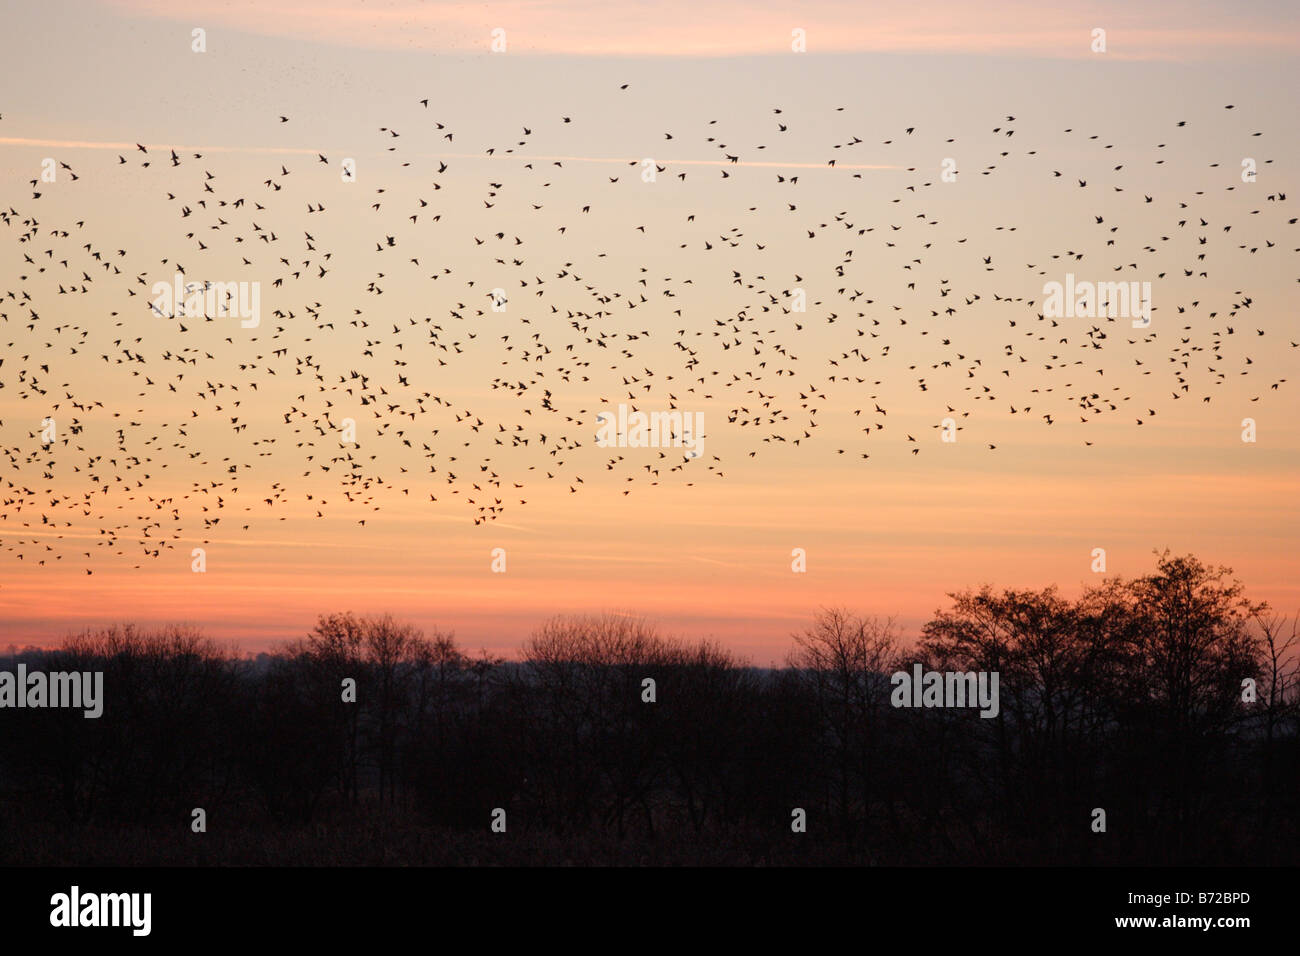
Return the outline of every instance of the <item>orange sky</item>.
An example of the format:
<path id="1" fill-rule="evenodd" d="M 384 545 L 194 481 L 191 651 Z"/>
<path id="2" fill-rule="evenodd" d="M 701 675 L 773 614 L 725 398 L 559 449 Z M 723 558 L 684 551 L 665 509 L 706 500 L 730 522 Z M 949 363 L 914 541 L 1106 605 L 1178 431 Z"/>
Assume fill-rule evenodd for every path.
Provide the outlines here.
<path id="1" fill-rule="evenodd" d="M 788 15 L 779 7 L 515 5 L 322 5 L 308 18 L 284 4 L 156 4 L 127 0 L 88 8 L 20 3 L 0 14 L 27 41 L 6 66 L 8 96 L 0 106 L 0 205 L 19 214 L 0 229 L 0 443 L 7 452 L 0 557 L 0 640 L 22 646 L 112 620 L 189 621 L 256 651 L 303 633 L 321 611 L 387 611 L 507 654 L 548 614 L 610 609 L 639 611 L 685 637 L 717 636 L 760 664 L 783 657 L 789 638 L 823 604 L 898 617 L 912 634 L 951 590 L 982 584 L 1076 589 L 1093 580 L 1091 550 L 1106 548 L 1109 574 L 1141 575 L 1165 547 L 1234 567 L 1254 597 L 1296 611 L 1295 326 L 1296 234 L 1286 193 L 1296 174 L 1294 15 L 1283 6 L 1208 5 L 1193 28 L 1164 7 L 959 4 L 809 5 L 809 53 L 790 52 Z M 191 278 L 261 282 L 263 315 L 258 329 L 160 319 L 141 308 L 149 284 L 170 280 L 178 260 Z M 704 415 L 707 455 L 594 447 L 595 412 L 630 400 Z M 1124 319 L 1038 321 L 1045 281 L 1117 277 L 1154 283 L 1152 329 L 1138 332 Z M 321 414 L 360 423 L 356 459 L 372 483 L 348 501 L 327 458 L 347 452 L 308 423 Z M 86 266 L 60 266 L 87 242 L 122 258 L 122 270 L 67 296 Z M 46 456 L 36 435 L 47 414 L 78 433 Z M 472 523 L 491 472 L 505 510 L 494 522 Z M 75 170 L 31 194 L 46 156 Z M 363 405 L 350 373 L 361 369 L 384 399 Z M 484 296 L 497 283 L 511 291 L 506 313 L 492 314 Z M 511 52 L 485 53 L 489 30 L 505 25 Z M 937 428 L 949 413 L 962 425 L 956 444 L 940 443 Z M 1092 27 L 1107 27 L 1110 53 L 1088 51 Z M 654 183 L 641 182 L 639 156 L 666 167 Z M 356 158 L 357 183 L 340 182 L 341 157 Z M 207 53 L 190 51 L 191 27 L 207 29 Z M 787 312 L 794 287 L 807 291 L 808 312 Z M 1242 184 L 1241 158 L 1256 158 L 1259 181 Z M 122 468 L 117 428 L 141 463 Z M 191 548 L 206 548 L 207 572 L 191 573 Z M 807 573 L 791 572 L 791 549 L 806 549 Z M 505 548 L 507 572 L 491 571 L 491 549 Z M 1240 441 L 1244 417 L 1257 421 L 1258 441 Z M 163 522 L 141 542 L 139 513 Z M 266 209 L 214 207 L 239 195 Z M 947 157 L 961 170 L 957 183 L 939 180 Z M 530 445 L 494 444 L 522 427 Z M 571 326 L 573 311 L 608 313 Z M 38 235 L 18 241 L 34 214 Z"/>

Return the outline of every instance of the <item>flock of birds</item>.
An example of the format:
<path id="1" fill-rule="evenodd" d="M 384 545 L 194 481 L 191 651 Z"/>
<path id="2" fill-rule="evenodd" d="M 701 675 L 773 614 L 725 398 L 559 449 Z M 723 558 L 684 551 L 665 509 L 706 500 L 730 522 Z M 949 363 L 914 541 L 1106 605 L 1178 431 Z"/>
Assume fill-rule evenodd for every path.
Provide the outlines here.
<path id="1" fill-rule="evenodd" d="M 935 421 L 1007 414 L 1038 428 L 1115 418 L 1141 426 L 1170 402 L 1210 403 L 1216 387 L 1256 371 L 1251 351 L 1299 347 L 1262 340 L 1247 292 L 1228 293 L 1237 257 L 1266 256 L 1277 273 L 1296 262 L 1285 191 L 1235 182 L 1236 156 L 1210 164 L 1219 190 L 1250 192 L 1229 207 L 1202 189 L 1167 196 L 1125 186 L 1133 170 L 1163 165 L 1187 121 L 1173 121 L 1146 154 L 1120 162 L 1103 136 L 1065 128 L 1058 141 L 1106 161 L 1106 176 L 1077 177 L 1017 147 L 1018 118 L 1002 113 L 989 133 L 1006 147 L 975 173 L 995 178 L 1013 158 L 1038 179 L 1023 188 L 1081 191 L 1093 198 L 1073 244 L 1018 264 L 979 242 L 1017 231 L 1017 225 L 947 224 L 924 211 L 948 185 L 933 168 L 897 166 L 878 216 L 807 211 L 807 166 L 768 163 L 768 152 L 797 122 L 790 110 L 772 108 L 772 142 L 737 147 L 714 119 L 704 129 L 664 131 L 663 149 L 708 148 L 709 162 L 650 161 L 669 188 L 707 176 L 714 194 L 751 217 L 752 226 L 714 227 L 709 212 L 660 211 L 674 226 L 632 220 L 601 191 L 643 188 L 644 160 L 626 160 L 616 176 L 568 159 L 529 155 L 535 127 L 561 137 L 576 119 L 557 114 L 466 160 L 452 130 L 416 99 L 405 121 L 445 152 L 403 155 L 403 133 L 384 125 L 377 134 L 391 165 L 365 164 L 356 184 L 337 174 L 341 156 L 276 156 L 266 176 L 240 183 L 214 173 L 202 152 L 142 145 L 115 157 L 168 210 L 162 258 L 133 254 L 107 223 L 46 220 L 50 192 L 93 184 L 100 173 L 60 162 L 61 186 L 32 179 L 29 199 L 0 209 L 6 282 L 0 290 L 0 426 L 3 547 L 31 564 L 104 551 L 150 558 L 297 505 L 323 520 L 339 500 L 374 513 L 393 495 L 420 502 L 464 501 L 477 525 L 525 504 L 529 482 L 562 482 L 576 495 L 590 467 L 613 473 L 627 495 L 638 483 L 724 477 L 722 455 L 594 447 L 595 413 L 621 401 L 638 410 L 725 408 L 709 422 L 710 441 L 753 459 L 773 443 L 806 447 L 819 439 L 826 411 L 845 415 L 855 442 L 832 450 L 864 462 L 881 445 L 920 455 L 924 438 L 890 426 L 887 379 L 895 375 L 914 392 L 936 394 Z M 1050 318 L 1036 289 L 1071 269 L 1091 279 L 1150 280 L 1161 296 L 1150 328 L 1132 329 L 1127 318 Z M 157 304 L 151 288 L 178 273 L 196 282 L 259 280 L 265 313 L 257 327 Z M 878 137 L 848 136 L 825 166 L 850 183 L 864 178 L 851 156 L 904 154 L 916 126 Z M 341 187 L 366 196 L 359 227 L 324 247 Z M 488 383 L 485 406 L 438 393 L 447 370 Z M 1132 208 L 1163 223 L 1154 233 L 1129 236 L 1119 225 Z M 984 286 L 959 289 L 944 274 L 953 263 L 984 276 Z M 587 177 L 588 200 L 551 187 L 557 177 Z M 673 276 L 634 260 L 643 250 L 654 264 L 671 254 L 684 264 Z M 291 186 L 323 166 L 305 206 Z M 1133 370 L 1152 379 L 1142 390 L 1110 384 Z M 801 245 L 814 270 L 791 271 L 789 250 Z M 347 416 L 358 415 L 356 445 L 339 442 Z M 452 226 L 445 188 L 466 211 Z M 41 440 L 46 417 L 59 429 L 52 444 Z M 415 296 L 437 303 L 427 314 L 408 305 Z M 983 322 L 973 341 L 957 322 Z M 1280 389 L 1286 378 L 1260 382 L 1260 392 Z M 614 208 L 596 229 L 582 226 Z"/>

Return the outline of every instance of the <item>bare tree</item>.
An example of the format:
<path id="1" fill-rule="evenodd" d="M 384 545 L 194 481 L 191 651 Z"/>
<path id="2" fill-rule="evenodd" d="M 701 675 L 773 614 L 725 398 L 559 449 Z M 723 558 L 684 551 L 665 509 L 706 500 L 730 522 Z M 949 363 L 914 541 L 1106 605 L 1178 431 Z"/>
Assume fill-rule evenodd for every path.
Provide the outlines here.
<path id="1" fill-rule="evenodd" d="M 1294 724 L 1300 712 L 1300 695 L 1296 692 L 1300 683 L 1300 614 L 1289 618 L 1261 610 L 1254 613 L 1254 620 L 1261 633 L 1264 649 L 1264 711 L 1262 720 L 1264 731 L 1262 776 L 1265 799 L 1265 829 L 1272 825 L 1276 797 L 1281 789 L 1276 758 L 1279 730 L 1289 723 Z"/>
<path id="2" fill-rule="evenodd" d="M 843 609 L 827 609 L 818 614 L 811 628 L 792 636 L 795 644 L 787 659 L 798 679 L 811 691 L 827 747 L 832 755 L 833 771 L 824 782 L 834 795 L 841 831 L 846 841 L 855 840 L 853 801 L 860 801 L 863 815 L 868 813 L 875 794 L 876 762 L 880 755 L 881 731 L 888 709 L 890 675 L 899 661 L 899 641 L 894 620 L 857 616 Z"/>

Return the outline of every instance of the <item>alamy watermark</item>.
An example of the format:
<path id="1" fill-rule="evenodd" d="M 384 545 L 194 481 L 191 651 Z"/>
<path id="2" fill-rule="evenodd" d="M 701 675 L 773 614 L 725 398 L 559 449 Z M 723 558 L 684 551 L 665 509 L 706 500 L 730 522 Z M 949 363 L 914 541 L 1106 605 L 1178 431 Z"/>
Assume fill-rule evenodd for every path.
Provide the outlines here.
<path id="1" fill-rule="evenodd" d="M 891 684 L 895 687 L 891 694 L 891 705 L 896 708 L 934 708 L 938 707 L 955 708 L 979 707 L 981 718 L 993 718 L 999 714 L 999 672 L 953 672 L 923 671 L 922 664 L 914 664 L 912 673 L 897 671 L 891 677 Z"/>
<path id="2" fill-rule="evenodd" d="M 15 671 L 0 671 L 0 708 L 64 708 L 83 709 L 83 717 L 90 719 L 99 718 L 103 712 L 103 672 L 50 672 L 36 671 L 28 673 L 25 663 L 18 663 Z"/>
<path id="3" fill-rule="evenodd" d="M 599 426 L 596 435 L 598 447 L 645 448 L 660 448 L 669 447 L 686 449 L 688 458 L 703 457 L 703 413 L 677 410 L 645 412 L 628 410 L 627 404 L 619 403 L 617 413 L 602 411 L 595 417 Z"/>
<path id="4" fill-rule="evenodd" d="M 1151 282 L 1076 282 L 1074 273 L 1067 273 L 1065 284 L 1053 281 L 1044 284 L 1043 291 L 1045 298 L 1043 315 L 1047 318 L 1132 318 L 1132 328 L 1149 328 L 1151 317 Z"/>
<path id="5" fill-rule="evenodd" d="M 161 281 L 154 283 L 151 289 L 152 299 L 150 304 L 153 311 L 162 317 L 202 317 L 207 318 L 238 317 L 242 328 L 256 328 L 260 323 L 260 281 L 214 282 L 186 282 L 182 274 L 177 273 L 171 283 Z"/>
<path id="6" fill-rule="evenodd" d="M 129 927 L 136 937 L 148 936 L 151 931 L 151 892 L 118 893 L 83 893 L 77 885 L 73 885 L 68 893 L 55 893 L 51 899 L 50 926 L 61 928 L 94 927 Z"/>

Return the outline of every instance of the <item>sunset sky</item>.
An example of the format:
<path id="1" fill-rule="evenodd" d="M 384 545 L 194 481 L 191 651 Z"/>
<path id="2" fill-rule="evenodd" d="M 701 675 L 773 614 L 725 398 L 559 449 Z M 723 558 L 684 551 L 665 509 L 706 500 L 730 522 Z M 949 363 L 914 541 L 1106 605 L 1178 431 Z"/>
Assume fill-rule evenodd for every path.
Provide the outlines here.
<path id="1" fill-rule="evenodd" d="M 1092 549 L 1106 549 L 1108 575 L 1143 575 L 1165 547 L 1233 568 L 1254 597 L 1285 613 L 1300 611 L 1296 309 L 1300 17 L 1293 3 L 682 3 L 209 2 L 13 0 L 0 11 L 0 208 L 13 211 L 0 227 L 0 645 L 53 644 L 70 631 L 117 621 L 189 623 L 255 652 L 304 634 L 322 611 L 387 612 L 507 655 L 550 614 L 611 610 L 645 614 L 671 635 L 717 638 L 758 664 L 776 661 L 822 605 L 896 617 L 909 636 L 958 588 L 1095 584 Z M 190 279 L 260 283 L 260 326 L 152 315 L 148 291 L 180 262 Z M 706 454 L 594 446 L 595 414 L 623 403 L 703 414 Z M 1152 326 L 1134 330 L 1127 317 L 1041 319 L 1044 284 L 1070 274 L 1086 280 L 1151 282 Z M 357 449 L 312 425 L 356 419 Z M 501 517 L 475 525 L 476 506 L 499 497 Z M 60 427 L 52 450 L 39 441 L 47 415 Z M 938 436 L 946 416 L 961 425 L 954 444 Z M 40 183 L 45 158 L 71 167 Z M 492 549 L 506 549 L 507 572 L 492 573 Z M 486 297 L 497 286 L 510 297 L 499 314 Z M 191 572 L 194 547 L 206 549 L 207 571 Z M 339 486 L 351 463 L 367 487 Z M 794 548 L 806 550 L 807 573 L 791 571 Z M 1242 419 L 1254 419 L 1258 440 L 1242 442 Z"/>

